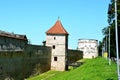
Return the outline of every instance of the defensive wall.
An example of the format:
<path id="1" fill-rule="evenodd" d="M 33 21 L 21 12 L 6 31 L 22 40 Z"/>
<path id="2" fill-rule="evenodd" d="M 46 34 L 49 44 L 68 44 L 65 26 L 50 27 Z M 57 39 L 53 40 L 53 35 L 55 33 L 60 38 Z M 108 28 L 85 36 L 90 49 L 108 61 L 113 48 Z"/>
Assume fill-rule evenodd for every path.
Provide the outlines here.
<path id="1" fill-rule="evenodd" d="M 18 51 L 7 52 L 3 51 L 5 52 L 0 52 L 0 80 L 4 80 L 6 78 L 13 78 L 15 80 L 23 80 L 31 75 L 36 74 L 36 75 L 47 71 L 50 70 L 51 58 L 51 48 L 49 47 L 37 45 L 27 45 L 27 46 L 24 52 Z M 82 58 L 83 58 L 83 54 L 82 51 L 74 50 L 68 50 L 68 54 L 67 59 L 69 64 L 70 64 Z"/>
<path id="2" fill-rule="evenodd" d="M 32 45 L 28 45 L 26 48 L 26 50 L 22 52 L 18 51 L 20 52 L 0 52 L 0 80 L 4 80 L 6 78 L 11 78 L 11 77 L 15 80 L 23 80 L 31 75 L 36 73 L 37 74 L 42 73 L 49 70 L 50 68 L 51 53 L 51 49 L 50 47 L 40 46 Z"/>
<path id="3" fill-rule="evenodd" d="M 69 65 L 83 58 L 83 52 L 78 50 L 69 49 L 68 52 L 67 58 L 68 62 L 68 66 Z"/>

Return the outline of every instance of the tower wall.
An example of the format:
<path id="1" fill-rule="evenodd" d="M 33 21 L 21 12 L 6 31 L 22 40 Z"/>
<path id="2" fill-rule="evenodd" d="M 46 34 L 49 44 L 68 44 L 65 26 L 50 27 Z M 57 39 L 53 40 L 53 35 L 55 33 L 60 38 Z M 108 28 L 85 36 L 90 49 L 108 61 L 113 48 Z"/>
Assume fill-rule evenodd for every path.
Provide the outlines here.
<path id="1" fill-rule="evenodd" d="M 83 52 L 83 58 L 93 58 L 98 56 L 98 41 L 93 39 L 79 39 L 78 44 L 78 50 L 84 51 Z"/>
<path id="2" fill-rule="evenodd" d="M 46 39 L 46 46 L 48 46 L 52 47 L 51 63 L 51 70 L 53 70 L 64 71 L 66 66 L 66 61 L 67 49 L 68 51 L 67 46 L 68 46 L 67 43 L 68 43 L 67 40 L 67 35 L 57 34 L 47 34 Z"/>

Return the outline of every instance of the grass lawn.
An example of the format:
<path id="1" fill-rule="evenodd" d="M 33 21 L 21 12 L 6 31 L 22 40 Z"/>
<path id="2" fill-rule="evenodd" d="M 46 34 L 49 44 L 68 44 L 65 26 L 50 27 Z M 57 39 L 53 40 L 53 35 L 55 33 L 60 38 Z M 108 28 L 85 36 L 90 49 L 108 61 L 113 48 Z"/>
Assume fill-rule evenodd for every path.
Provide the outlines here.
<path id="1" fill-rule="evenodd" d="M 117 68 L 115 63 L 111 62 L 111 65 L 108 65 L 108 60 L 104 59 L 105 58 L 97 57 L 99 58 L 91 59 L 86 59 L 82 60 L 83 63 L 84 61 L 83 65 L 80 66 L 74 69 L 72 69 L 69 71 L 59 72 L 61 71 L 49 71 L 40 75 L 30 78 L 26 79 L 29 80 L 117 80 Z M 81 61 L 81 60 L 79 61 L 80 63 Z"/>

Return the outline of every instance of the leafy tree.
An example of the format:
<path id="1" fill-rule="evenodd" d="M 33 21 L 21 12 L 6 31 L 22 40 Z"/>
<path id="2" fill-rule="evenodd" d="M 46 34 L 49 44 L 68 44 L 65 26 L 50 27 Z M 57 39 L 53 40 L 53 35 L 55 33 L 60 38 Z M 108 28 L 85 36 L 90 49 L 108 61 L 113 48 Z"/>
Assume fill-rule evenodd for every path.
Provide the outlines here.
<path id="1" fill-rule="evenodd" d="M 99 53 L 99 56 L 102 56 L 102 47 L 103 43 L 100 41 L 99 40 L 99 45 L 98 49 Z"/>
<path id="2" fill-rule="evenodd" d="M 110 43 L 111 43 L 110 46 L 111 49 L 110 49 L 110 52 L 111 54 L 110 54 L 112 57 L 116 57 L 116 40 L 115 41 L 116 37 L 115 37 L 115 8 L 114 8 L 114 4 L 115 2 L 114 2 L 115 0 L 111 0 L 111 2 L 110 2 L 111 6 L 108 8 L 108 23 L 109 23 L 109 26 L 102 29 L 102 33 L 103 33 L 103 35 L 105 36 L 103 39 L 102 43 L 104 44 L 106 35 L 108 35 L 109 32 L 108 31 L 109 31 L 109 27 L 111 31 L 111 33 L 110 33 L 110 38 L 111 38 L 111 40 Z M 118 45 L 119 45 L 119 47 L 120 47 L 120 0 L 117 0 L 117 20 L 118 20 L 117 23 L 118 23 Z M 120 53 L 120 48 L 119 48 L 119 53 Z M 110 8 L 111 7 L 111 8 Z M 107 36 L 108 37 L 108 36 Z M 108 42 L 108 41 L 107 42 Z M 119 55 L 120 56 L 120 55 Z"/>

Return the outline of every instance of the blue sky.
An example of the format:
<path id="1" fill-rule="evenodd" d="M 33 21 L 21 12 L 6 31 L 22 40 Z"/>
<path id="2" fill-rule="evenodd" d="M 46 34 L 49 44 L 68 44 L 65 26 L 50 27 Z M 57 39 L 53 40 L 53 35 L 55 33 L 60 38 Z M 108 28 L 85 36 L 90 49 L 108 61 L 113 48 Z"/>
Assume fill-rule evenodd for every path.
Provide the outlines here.
<path id="1" fill-rule="evenodd" d="M 101 41 L 103 37 L 102 32 L 101 30 L 105 27 L 108 26 L 107 19 L 107 15 L 108 5 L 110 1 L 111 0 L 0 0 L 0 30 L 8 31 L 9 32 L 13 32 L 19 34 L 25 34 L 31 42 L 33 44 L 41 45 L 43 40 L 47 39 L 46 38 L 46 34 L 45 33 L 49 28 L 53 26 L 58 19 L 58 15 L 64 27 L 69 33 L 69 48 L 71 48 L 76 49 L 78 44 L 78 39 L 96 39 L 100 41 Z"/>

